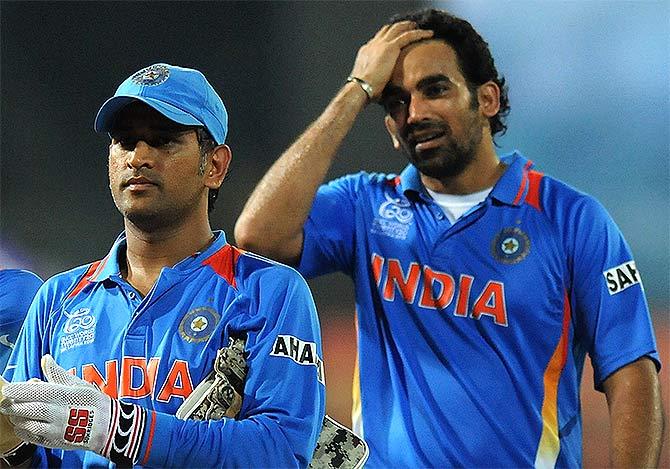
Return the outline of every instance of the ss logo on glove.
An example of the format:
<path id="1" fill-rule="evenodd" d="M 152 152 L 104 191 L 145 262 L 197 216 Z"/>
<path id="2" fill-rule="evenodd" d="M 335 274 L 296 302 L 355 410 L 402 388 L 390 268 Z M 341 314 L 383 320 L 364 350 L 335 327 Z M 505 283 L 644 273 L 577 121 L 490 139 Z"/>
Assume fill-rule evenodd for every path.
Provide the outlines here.
<path id="1" fill-rule="evenodd" d="M 63 438 L 64 440 L 74 444 L 87 444 L 93 422 L 93 417 L 94 413 L 91 409 L 71 408 L 69 414 L 68 421 Z"/>

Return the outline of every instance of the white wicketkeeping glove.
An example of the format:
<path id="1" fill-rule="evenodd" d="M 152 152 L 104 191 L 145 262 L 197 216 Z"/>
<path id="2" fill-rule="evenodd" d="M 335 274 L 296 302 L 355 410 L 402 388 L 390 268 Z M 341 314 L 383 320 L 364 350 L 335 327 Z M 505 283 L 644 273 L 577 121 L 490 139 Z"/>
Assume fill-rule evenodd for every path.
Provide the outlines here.
<path id="1" fill-rule="evenodd" d="M 56 363 L 50 355 L 45 355 L 41 362 L 43 373 L 47 381 L 31 381 L 5 384 L 2 390 L 4 398 L 0 406 L 0 412 L 8 416 L 18 437 L 41 446 L 52 448 L 91 450 L 122 466 L 129 466 L 136 462 L 146 419 L 146 411 L 139 406 L 123 403 L 104 394 L 96 387 L 68 373 Z"/>
<path id="2" fill-rule="evenodd" d="M 21 439 L 16 436 L 9 418 L 4 415 L 0 414 L 0 459 L 2 459 L 16 451 L 18 447 L 24 443 Z M 7 383 L 0 374 L 0 403 L 3 398 L 3 387 Z"/>

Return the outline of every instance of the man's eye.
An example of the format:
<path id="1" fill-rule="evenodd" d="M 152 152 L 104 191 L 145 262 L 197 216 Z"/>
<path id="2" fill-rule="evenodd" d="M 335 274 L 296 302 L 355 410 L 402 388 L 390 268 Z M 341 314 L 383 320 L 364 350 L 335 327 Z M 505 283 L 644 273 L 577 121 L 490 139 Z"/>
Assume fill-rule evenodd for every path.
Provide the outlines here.
<path id="1" fill-rule="evenodd" d="M 442 95 L 448 90 L 447 86 L 446 86 L 442 84 L 435 84 L 428 86 L 424 91 L 424 95 L 428 97 L 437 97 Z"/>
<path id="2" fill-rule="evenodd" d="M 182 135 L 170 133 L 147 135 L 127 135 L 111 133 L 112 143 L 119 146 L 128 151 L 132 151 L 137 145 L 141 141 L 145 142 L 148 146 L 159 149 L 169 149 L 182 141 Z"/>
<path id="3" fill-rule="evenodd" d="M 126 150 L 131 150 L 135 147 L 137 143 L 137 139 L 133 139 L 128 137 L 114 136 L 112 136 L 113 140 L 113 143 L 119 145 Z"/>
<path id="4" fill-rule="evenodd" d="M 401 97 L 397 96 L 395 97 L 391 97 L 387 98 L 384 102 L 384 106 L 388 113 L 393 113 L 397 112 L 401 110 L 405 107 L 407 103 L 406 99 Z"/>
<path id="5" fill-rule="evenodd" d="M 158 135 L 154 136 L 151 140 L 146 142 L 150 145 L 155 148 L 168 149 L 183 142 L 183 138 L 181 134 L 177 133 L 166 133 L 168 134 Z"/>
<path id="6" fill-rule="evenodd" d="M 155 138 L 151 140 L 150 145 L 153 147 L 157 148 L 166 147 L 171 145 L 175 143 L 175 141 L 172 137 L 166 136 L 161 136 Z"/>

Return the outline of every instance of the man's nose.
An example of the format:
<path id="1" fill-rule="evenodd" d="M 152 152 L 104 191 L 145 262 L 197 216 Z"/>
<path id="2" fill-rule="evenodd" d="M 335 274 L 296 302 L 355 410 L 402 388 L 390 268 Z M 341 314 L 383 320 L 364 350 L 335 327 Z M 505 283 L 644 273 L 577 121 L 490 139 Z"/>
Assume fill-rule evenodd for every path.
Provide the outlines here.
<path id="1" fill-rule="evenodd" d="M 414 124 L 432 118 L 430 101 L 423 98 L 419 96 L 412 96 L 409 103 L 408 107 L 407 124 Z"/>
<path id="2" fill-rule="evenodd" d="M 128 166 L 134 168 L 140 168 L 146 166 L 153 167 L 153 148 L 143 140 L 138 140 L 133 149 L 128 152 L 127 161 Z"/>

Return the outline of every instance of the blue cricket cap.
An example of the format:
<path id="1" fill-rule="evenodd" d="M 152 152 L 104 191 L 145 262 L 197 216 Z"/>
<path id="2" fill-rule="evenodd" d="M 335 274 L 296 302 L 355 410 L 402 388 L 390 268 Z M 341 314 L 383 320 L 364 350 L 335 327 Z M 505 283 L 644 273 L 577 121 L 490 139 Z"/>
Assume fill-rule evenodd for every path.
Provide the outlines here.
<path id="1" fill-rule="evenodd" d="M 183 125 L 204 126 L 211 134 L 218 144 L 224 144 L 227 133 L 228 118 L 226 109 L 220 97 L 202 73 L 194 69 L 185 68 L 162 63 L 158 63 L 144 68 L 130 76 L 119 86 L 114 95 L 103 104 L 96 115 L 94 127 L 97 132 L 109 132 L 113 126 L 116 115 L 123 107 L 135 100 L 143 102 L 173 121 Z"/>

